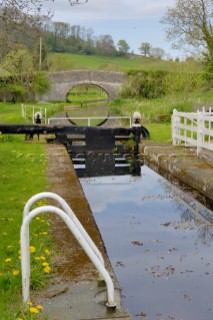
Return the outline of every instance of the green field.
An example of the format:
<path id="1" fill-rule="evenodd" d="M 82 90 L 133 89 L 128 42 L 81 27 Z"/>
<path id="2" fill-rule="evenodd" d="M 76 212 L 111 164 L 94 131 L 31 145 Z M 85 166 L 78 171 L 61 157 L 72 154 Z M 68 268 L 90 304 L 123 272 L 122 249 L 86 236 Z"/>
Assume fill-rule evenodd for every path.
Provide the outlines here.
<path id="1" fill-rule="evenodd" d="M 20 231 L 22 220 L 22 214 L 24 206 L 30 197 L 39 192 L 47 190 L 49 184 L 47 180 L 45 171 L 47 166 L 46 160 L 45 141 L 43 137 L 38 141 L 36 136 L 33 141 L 25 141 L 25 135 L 4 135 L 0 132 L 0 222 L 0 257 L 1 261 L 0 278 L 0 318 L 6 320 L 21 320 L 44 319 L 40 314 L 42 306 L 31 304 L 25 309 L 22 304 L 21 288 L 20 237 Z M 51 253 L 52 249 L 51 240 L 49 233 L 49 225 L 48 216 L 42 214 L 33 221 L 30 226 L 31 277 L 31 293 L 45 286 L 49 278 L 52 271 Z M 0 122 L 9 123 L 32 123 L 31 113 L 33 105 L 29 105 L 28 116 L 26 119 L 21 117 L 21 104 L 0 103 Z M 47 114 L 51 115 L 61 110 L 61 105 L 44 105 L 47 109 Z M 44 205 L 46 201 L 39 201 L 36 206 Z"/>
<path id="2" fill-rule="evenodd" d="M 132 69 L 147 70 L 165 70 L 175 72 L 183 72 L 189 71 L 198 72 L 202 71 L 202 65 L 198 62 L 191 61 L 185 62 L 181 62 L 162 60 L 138 56 L 120 57 L 111 57 L 92 55 L 71 54 L 65 53 L 56 53 L 52 54 L 49 54 L 49 59 L 50 71 L 55 71 L 76 70 L 83 69 L 81 70 L 89 69 L 111 71 L 120 72 L 124 72 Z"/>

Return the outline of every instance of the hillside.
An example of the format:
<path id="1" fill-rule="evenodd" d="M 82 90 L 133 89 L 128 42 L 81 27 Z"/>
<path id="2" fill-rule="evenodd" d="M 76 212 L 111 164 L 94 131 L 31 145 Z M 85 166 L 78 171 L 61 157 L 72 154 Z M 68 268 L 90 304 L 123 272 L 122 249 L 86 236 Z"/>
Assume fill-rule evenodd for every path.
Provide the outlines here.
<path id="1" fill-rule="evenodd" d="M 63 53 L 50 53 L 48 60 L 51 72 L 60 71 L 82 69 L 90 69 L 110 71 L 121 72 L 127 71 L 131 69 L 154 70 L 166 70 L 176 72 L 190 71 L 197 72 L 202 70 L 202 66 L 197 62 L 191 60 L 184 62 L 180 62 L 165 60 L 160 60 L 152 58 L 139 56 L 130 56 L 126 57 L 110 56 L 84 55 L 79 54 Z"/>

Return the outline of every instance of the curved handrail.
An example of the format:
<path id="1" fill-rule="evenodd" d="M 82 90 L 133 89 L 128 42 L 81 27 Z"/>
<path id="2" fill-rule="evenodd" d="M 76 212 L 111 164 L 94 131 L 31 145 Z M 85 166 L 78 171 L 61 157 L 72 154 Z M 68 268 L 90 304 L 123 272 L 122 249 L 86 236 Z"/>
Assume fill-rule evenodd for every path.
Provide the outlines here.
<path id="1" fill-rule="evenodd" d="M 22 291 L 23 299 L 25 303 L 29 300 L 30 276 L 30 258 L 29 251 L 30 253 L 29 236 L 29 224 L 33 218 L 42 213 L 54 213 L 60 216 L 66 224 L 76 239 L 82 247 L 88 256 L 102 276 L 106 283 L 107 289 L 107 294 L 108 300 L 106 305 L 111 308 L 116 308 L 114 286 L 111 277 L 105 268 L 78 229 L 75 224 L 72 220 L 69 215 L 62 210 L 54 206 L 42 206 L 32 210 L 32 211 L 27 214 L 23 220 L 21 228 L 21 258 L 22 280 Z"/>
<path id="2" fill-rule="evenodd" d="M 103 257 L 101 253 L 80 222 L 70 207 L 64 199 L 60 196 L 54 193 L 50 192 L 43 192 L 35 195 L 30 198 L 25 205 L 23 212 L 23 220 L 28 215 L 33 204 L 37 201 L 44 198 L 49 198 L 54 200 L 57 201 L 72 220 L 82 235 L 89 244 L 92 249 L 95 253 L 103 265 L 104 265 L 104 261 Z"/>

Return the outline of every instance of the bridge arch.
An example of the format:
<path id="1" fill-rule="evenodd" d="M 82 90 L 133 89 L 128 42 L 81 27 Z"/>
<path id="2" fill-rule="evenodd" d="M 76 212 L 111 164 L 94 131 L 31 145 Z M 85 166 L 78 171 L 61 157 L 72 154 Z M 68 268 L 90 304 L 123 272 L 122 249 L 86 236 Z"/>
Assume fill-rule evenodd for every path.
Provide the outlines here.
<path id="1" fill-rule="evenodd" d="M 51 88 L 49 92 L 40 96 L 36 96 L 36 100 L 49 101 L 66 101 L 68 92 L 69 92 L 75 87 L 82 84 L 92 84 L 97 86 L 104 90 L 108 95 L 110 100 L 113 100 L 119 93 L 126 76 L 124 73 L 116 72 L 110 72 L 91 70 L 78 70 L 74 71 L 56 72 L 49 74 L 49 78 L 51 86 Z"/>
<path id="2" fill-rule="evenodd" d="M 90 85 L 92 85 L 99 88 L 100 89 L 105 93 L 106 93 L 108 99 L 110 98 L 109 95 L 109 93 L 105 90 L 107 89 L 103 88 L 100 84 L 93 83 L 89 83 L 89 86 Z M 66 97 L 70 94 L 72 90 L 82 85 L 88 84 L 88 83 L 82 82 L 83 83 L 80 83 L 71 87 L 69 91 L 68 90 L 67 95 Z"/>

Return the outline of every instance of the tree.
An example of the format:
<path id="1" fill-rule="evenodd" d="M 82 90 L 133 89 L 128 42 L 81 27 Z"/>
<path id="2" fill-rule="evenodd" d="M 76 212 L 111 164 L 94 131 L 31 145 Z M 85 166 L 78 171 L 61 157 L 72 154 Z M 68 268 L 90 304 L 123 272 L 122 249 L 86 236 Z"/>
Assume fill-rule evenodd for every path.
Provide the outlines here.
<path id="1" fill-rule="evenodd" d="M 165 51 L 161 48 L 155 47 L 157 48 L 151 48 L 150 52 L 150 56 L 151 56 L 156 59 L 162 60 L 165 55 Z"/>
<path id="2" fill-rule="evenodd" d="M 23 73 L 32 72 L 33 70 L 33 61 L 32 56 L 29 51 L 26 47 L 22 45 L 18 45 L 15 49 L 10 51 L 4 58 L 2 65 L 2 66 L 5 70 L 11 74 L 19 74 Z"/>
<path id="3" fill-rule="evenodd" d="M 19 43 L 24 43 L 26 46 L 26 39 L 29 43 L 31 38 L 31 47 L 33 44 L 40 35 L 43 25 L 47 18 L 52 17 L 53 13 L 50 8 L 46 10 L 44 8 L 44 4 L 49 0 L 0 0 L 0 40 L 1 44 L 0 53 L 1 56 L 7 53 L 11 49 L 14 42 Z M 71 5 L 77 5 L 83 3 L 85 3 L 89 0 L 67 0 Z M 26 38 L 26 34 L 28 35 Z"/>
<path id="4" fill-rule="evenodd" d="M 140 44 L 142 45 L 139 47 L 139 50 L 143 56 L 148 57 L 146 56 L 150 56 L 150 51 L 152 47 L 150 43 L 145 42 Z"/>
<path id="5" fill-rule="evenodd" d="M 50 89 L 50 83 L 48 77 L 43 73 L 39 73 L 35 75 L 31 84 L 32 88 L 34 93 L 41 95 L 46 92 Z"/>
<path id="6" fill-rule="evenodd" d="M 125 40 L 121 39 L 122 40 L 119 40 L 117 45 L 118 47 L 119 53 L 122 55 L 126 55 L 129 51 L 130 47 L 129 46 Z"/>
<path id="7" fill-rule="evenodd" d="M 112 56 L 116 54 L 116 50 L 113 39 L 112 38 L 110 35 L 101 35 L 103 36 L 99 36 L 98 40 L 96 42 L 96 47 L 97 53 L 103 55 L 107 55 Z"/>
<path id="8" fill-rule="evenodd" d="M 207 63 L 213 64 L 213 27 L 211 21 L 213 17 L 213 0 L 176 0 L 176 3 L 174 7 L 169 7 L 165 15 L 161 20 L 162 24 L 169 25 L 166 31 L 167 39 L 172 42 L 173 47 L 176 48 L 184 47 L 187 45 L 194 48 L 198 48 L 204 55 L 206 59 Z"/>

